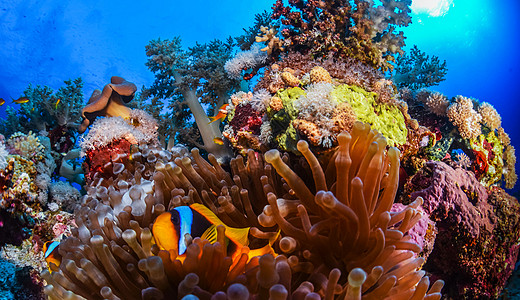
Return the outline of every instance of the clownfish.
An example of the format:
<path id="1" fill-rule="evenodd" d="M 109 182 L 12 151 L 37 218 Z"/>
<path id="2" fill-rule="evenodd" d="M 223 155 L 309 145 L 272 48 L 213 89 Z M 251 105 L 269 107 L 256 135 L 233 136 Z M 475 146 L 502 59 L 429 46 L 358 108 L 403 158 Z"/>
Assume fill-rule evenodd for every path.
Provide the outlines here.
<path id="1" fill-rule="evenodd" d="M 252 227 L 240 228 L 234 228 L 226 225 L 208 208 L 201 204 L 196 203 L 189 206 L 179 206 L 158 216 L 152 227 L 153 236 L 158 247 L 162 250 L 175 250 L 178 254 L 177 259 L 183 261 L 186 256 L 185 254 L 187 247 L 184 236 L 189 233 L 192 238 L 200 237 L 202 240 L 206 239 L 212 244 L 217 241 L 217 226 L 221 225 L 225 226 L 225 230 L 227 254 L 235 260 L 241 253 L 241 247 L 249 245 L 249 232 Z M 257 249 L 250 249 L 248 254 L 249 258 L 269 253 L 275 255 L 275 252 L 271 246 L 278 235 L 272 240 L 266 241 L 266 245 Z"/>
<path id="2" fill-rule="evenodd" d="M 51 273 L 59 267 L 62 258 L 58 251 L 60 242 L 56 241 L 46 241 L 43 246 L 44 256 L 48 266 L 48 268 Z M 51 263 L 55 265 L 56 266 L 52 266 Z"/>
<path id="3" fill-rule="evenodd" d="M 224 119 L 227 115 L 227 108 L 229 104 L 225 104 L 220 107 L 218 114 L 210 118 L 211 121 L 208 123 L 210 124 L 218 120 Z"/>

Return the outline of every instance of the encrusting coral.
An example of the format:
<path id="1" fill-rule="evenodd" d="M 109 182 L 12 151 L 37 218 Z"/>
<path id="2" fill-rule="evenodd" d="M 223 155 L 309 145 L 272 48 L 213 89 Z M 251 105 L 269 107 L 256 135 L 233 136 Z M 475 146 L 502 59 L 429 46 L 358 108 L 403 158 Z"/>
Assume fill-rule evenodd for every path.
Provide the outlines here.
<path id="1" fill-rule="evenodd" d="M 323 168 L 303 140 L 297 144 L 307 160 L 283 158 L 274 150 L 266 153 L 264 162 L 261 155 L 251 150 L 247 151 L 247 162 L 241 155 L 231 161 L 231 173 L 226 172 L 211 154 L 206 162 L 195 148 L 188 156 L 163 150 L 154 146 L 140 145 L 137 152 L 122 154 L 112 163 L 112 175 L 107 178 L 93 174 L 83 206 L 76 213 L 77 229 L 73 229 L 73 236 L 61 242 L 58 249 L 62 259 L 59 266 L 51 265 L 52 273 L 44 272 L 43 276 L 47 282 L 45 293 L 52 299 L 69 298 L 108 299 L 148 299 L 181 298 L 190 294 L 202 299 L 233 297 L 239 299 L 276 297 L 276 299 L 315 297 L 357 299 L 362 295 L 378 299 L 385 295 L 401 298 L 440 299 L 441 280 L 431 285 L 424 271 L 419 270 L 424 260 L 412 256 L 422 250 L 405 234 L 421 216 L 417 209 L 420 200 L 400 211 L 390 213 L 397 186 L 397 176 L 399 167 L 398 150 L 391 148 L 386 152 L 386 140 L 363 123 L 356 123 L 351 137 L 347 132 L 339 135 L 340 146 L 334 155 L 325 160 Z M 226 254 L 223 244 L 224 227 L 219 227 L 217 241 L 212 244 L 197 237 L 185 236 L 188 246 L 184 260 L 179 260 L 176 251 L 158 250 L 151 230 L 155 218 L 167 209 L 200 202 L 210 209 L 229 227 L 255 227 L 250 232 L 251 238 L 260 242 L 278 235 L 279 230 L 282 236 L 273 246 L 281 253 L 277 257 L 267 254 L 247 261 L 248 247 L 243 247 L 241 255 L 234 260 Z"/>

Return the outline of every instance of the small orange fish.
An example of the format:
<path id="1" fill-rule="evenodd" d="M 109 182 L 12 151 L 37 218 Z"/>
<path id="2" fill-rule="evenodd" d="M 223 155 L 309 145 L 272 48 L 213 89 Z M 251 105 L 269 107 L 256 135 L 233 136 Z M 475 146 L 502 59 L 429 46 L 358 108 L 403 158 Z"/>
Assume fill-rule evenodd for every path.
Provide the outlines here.
<path id="1" fill-rule="evenodd" d="M 60 242 L 54 241 L 46 241 L 43 246 L 44 256 L 48 266 L 49 271 L 52 273 L 52 271 L 56 271 L 59 266 L 61 262 L 61 258 L 62 258 L 58 251 L 59 246 Z"/>
<path id="2" fill-rule="evenodd" d="M 59 98 L 56 103 L 55 105 L 55 109 L 57 109 L 58 108 L 58 104 L 61 102 L 61 98 Z"/>
<path id="3" fill-rule="evenodd" d="M 218 145 L 223 145 L 224 143 L 223 139 L 219 137 L 215 138 L 214 137 L 213 142 Z"/>
<path id="4" fill-rule="evenodd" d="M 29 102 L 29 98 L 24 96 L 22 97 L 21 97 L 17 99 L 13 99 L 13 102 L 19 104 L 21 104 Z"/>
<path id="5" fill-rule="evenodd" d="M 5 105 L 5 100 L 2 98 L 0 98 L 0 105 L 1 107 L 4 103 Z"/>
<path id="6" fill-rule="evenodd" d="M 220 120 L 226 117 L 227 115 L 227 108 L 229 104 L 223 104 L 219 110 L 218 114 L 210 118 L 211 121 L 208 123 L 212 123 L 218 120 Z"/>

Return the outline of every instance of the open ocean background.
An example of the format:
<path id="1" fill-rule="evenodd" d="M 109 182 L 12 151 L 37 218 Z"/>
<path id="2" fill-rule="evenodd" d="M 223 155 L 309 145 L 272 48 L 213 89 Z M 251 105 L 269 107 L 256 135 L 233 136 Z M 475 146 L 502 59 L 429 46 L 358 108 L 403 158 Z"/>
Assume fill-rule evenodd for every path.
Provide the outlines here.
<path id="1" fill-rule="evenodd" d="M 139 86 L 150 85 L 153 81 L 153 75 L 146 67 L 145 45 L 151 40 L 159 38 L 166 39 L 181 36 L 185 47 L 193 46 L 196 41 L 203 43 L 216 38 L 221 39 L 242 34 L 242 29 L 254 25 L 254 15 L 270 8 L 275 0 L 233 1 L 229 0 L 215 1 L 203 0 L 183 1 L 102 1 L 98 0 L 80 1 L 43 1 L 1 0 L 0 5 L 0 98 L 6 99 L 7 103 L 0 107 L 0 117 L 4 117 L 7 105 L 11 105 L 10 97 L 18 98 L 29 83 L 49 86 L 55 90 L 63 85 L 63 81 L 72 78 L 83 77 L 85 102 L 94 89 L 103 87 L 113 75 L 122 76 Z M 439 16 L 431 16 L 423 10 L 415 10 L 411 26 L 400 30 L 405 31 L 407 49 L 415 44 L 423 51 L 447 61 L 448 73 L 445 81 L 429 89 L 441 92 L 450 98 L 457 95 L 467 96 L 491 103 L 502 116 L 502 125 L 510 136 L 519 156 L 520 154 L 520 33 L 520 0 L 442 0 L 450 10 Z M 514 193 L 517 197 L 520 189 L 517 183 Z M 420 7 L 420 3 L 415 0 L 414 7 Z M 520 162 L 515 168 L 520 172 Z"/>

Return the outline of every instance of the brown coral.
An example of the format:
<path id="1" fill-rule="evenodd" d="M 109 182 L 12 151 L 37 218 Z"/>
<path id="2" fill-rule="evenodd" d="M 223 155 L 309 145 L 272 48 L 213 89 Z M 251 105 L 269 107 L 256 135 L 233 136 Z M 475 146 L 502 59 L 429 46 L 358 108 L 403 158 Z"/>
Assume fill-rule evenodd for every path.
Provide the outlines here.
<path id="1" fill-rule="evenodd" d="M 133 99 L 135 93 L 137 88 L 134 84 L 127 81 L 123 77 L 113 76 L 110 84 L 106 84 L 102 91 L 98 90 L 99 89 L 94 90 L 86 106 L 83 108 L 82 113 L 83 121 L 78 130 L 80 133 L 84 132 L 89 125 L 99 116 L 107 117 L 116 116 L 120 116 L 127 119 L 130 115 L 130 109 L 124 105 Z"/>
<path id="2" fill-rule="evenodd" d="M 310 74 L 310 79 L 311 83 L 315 83 L 322 82 L 332 83 L 332 79 L 328 71 L 323 68 L 323 67 L 320 66 L 316 66 L 311 69 Z"/>
<path id="3" fill-rule="evenodd" d="M 446 113 L 449 103 L 448 99 L 442 94 L 438 92 L 434 92 L 430 94 L 429 95 L 425 101 L 425 103 L 429 111 L 439 116 L 446 116 Z"/>

